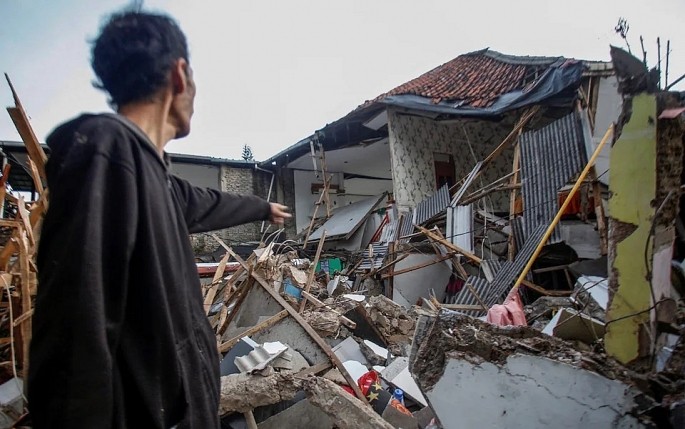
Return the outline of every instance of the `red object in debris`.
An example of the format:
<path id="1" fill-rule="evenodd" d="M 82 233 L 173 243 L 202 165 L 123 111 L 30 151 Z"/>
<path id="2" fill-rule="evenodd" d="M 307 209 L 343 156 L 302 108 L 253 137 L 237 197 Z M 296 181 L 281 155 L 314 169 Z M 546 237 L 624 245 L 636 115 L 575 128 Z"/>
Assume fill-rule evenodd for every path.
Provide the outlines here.
<path id="1" fill-rule="evenodd" d="M 214 277 L 220 263 L 196 263 L 199 277 L 203 278 L 210 277 Z M 236 262 L 227 263 L 223 274 L 231 273 L 235 272 L 240 267 L 240 263 Z"/>
<path id="2" fill-rule="evenodd" d="M 488 310 L 487 317 L 487 321 L 490 323 L 501 326 L 526 326 L 527 324 L 522 302 L 517 288 L 511 291 L 502 305 L 498 304 L 494 305 Z"/>

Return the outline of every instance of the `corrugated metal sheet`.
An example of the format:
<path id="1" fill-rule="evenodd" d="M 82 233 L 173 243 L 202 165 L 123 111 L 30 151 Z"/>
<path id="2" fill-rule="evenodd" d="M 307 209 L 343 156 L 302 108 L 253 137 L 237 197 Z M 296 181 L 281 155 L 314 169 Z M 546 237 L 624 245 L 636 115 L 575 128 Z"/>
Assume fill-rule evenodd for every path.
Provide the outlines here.
<path id="1" fill-rule="evenodd" d="M 479 171 L 481 170 L 483 162 L 479 160 L 467 177 L 462 185 L 455 195 L 451 202 L 452 206 L 456 206 L 470 186 Z"/>
<path id="2" fill-rule="evenodd" d="M 402 242 L 406 242 L 409 240 L 400 238 L 405 237 L 413 233 L 414 229 L 413 222 L 412 224 L 413 218 L 413 210 L 408 211 L 410 212 L 404 214 L 400 219 L 401 222 L 398 235 L 397 235 L 396 239 Z"/>
<path id="3" fill-rule="evenodd" d="M 530 259 L 548 227 L 548 223 L 544 223 L 535 228 L 524 245 L 519 251 L 513 262 L 509 261 L 505 261 L 493 280 L 486 302 L 489 306 L 504 299 L 518 276 L 519 276 Z"/>
<path id="4" fill-rule="evenodd" d="M 449 299 L 448 304 L 471 305 L 479 305 L 479 302 L 468 287 L 464 286 L 456 295 Z M 478 295 L 484 301 L 486 305 L 490 305 L 483 298 L 488 295 L 489 288 L 491 287 L 487 280 L 476 276 L 471 276 L 465 281 L 471 285 Z M 486 311 L 468 310 L 456 310 L 458 311 L 476 317 L 478 317 L 486 314 Z"/>
<path id="5" fill-rule="evenodd" d="M 437 215 L 445 211 L 446 207 L 450 204 L 449 186 L 445 184 L 432 195 L 418 204 L 414 212 L 413 221 L 415 225 L 421 225 L 428 221 Z"/>
<path id="6" fill-rule="evenodd" d="M 326 229 L 326 240 L 330 239 L 344 237 L 347 239 L 361 226 L 369 215 L 381 202 L 386 194 L 381 195 L 368 198 L 339 208 L 332 212 L 332 217 L 310 235 L 309 241 L 319 240 Z"/>
<path id="7" fill-rule="evenodd" d="M 525 238 L 524 223 L 523 217 L 517 216 L 510 223 L 515 244 L 515 250 L 514 255 L 518 254 L 519 249 L 522 248 L 525 242 Z"/>
<path id="8" fill-rule="evenodd" d="M 373 257 L 369 257 L 368 247 L 364 250 L 361 264 L 357 268 L 358 271 L 364 270 L 368 270 L 374 268 L 380 268 L 387 254 L 388 250 L 388 243 L 382 243 L 379 242 L 375 243 L 371 243 Z"/>
<path id="9" fill-rule="evenodd" d="M 398 218 L 396 220 L 389 222 L 391 223 L 386 224 L 382 231 L 379 241 L 382 242 L 387 243 L 395 241 L 400 223 Z"/>
<path id="10" fill-rule="evenodd" d="M 484 276 L 490 282 L 492 282 L 496 276 L 497 272 L 501 270 L 503 265 L 499 259 L 491 259 L 489 260 L 482 260 L 480 266 Z"/>
<path id="11" fill-rule="evenodd" d="M 539 130 L 525 133 L 520 136 L 521 154 L 522 193 L 524 200 L 524 217 L 526 237 L 528 242 L 532 231 L 539 225 L 546 224 L 554 217 L 559 206 L 558 201 L 558 191 L 578 174 L 587 163 L 587 155 L 585 149 L 584 136 L 580 120 L 575 112 L 558 120 Z M 555 243 L 561 240 L 556 230 L 550 239 L 550 243 Z"/>
<path id="12" fill-rule="evenodd" d="M 473 253 L 473 210 L 472 205 L 467 205 L 463 206 L 447 206 L 446 227 L 447 239 L 452 243 L 472 253 Z"/>

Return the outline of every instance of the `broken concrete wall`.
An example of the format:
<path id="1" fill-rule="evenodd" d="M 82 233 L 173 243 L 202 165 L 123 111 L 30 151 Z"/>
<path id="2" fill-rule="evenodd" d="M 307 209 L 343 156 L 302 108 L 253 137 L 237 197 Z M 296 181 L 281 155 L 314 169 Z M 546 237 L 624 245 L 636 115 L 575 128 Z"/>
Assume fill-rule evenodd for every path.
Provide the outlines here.
<path id="1" fill-rule="evenodd" d="M 654 353 L 657 335 L 655 313 L 649 309 L 670 297 L 670 276 L 673 241 L 675 237 L 674 224 L 678 209 L 682 168 L 682 129 L 665 120 L 658 120 L 657 97 L 651 94 L 640 94 L 626 100 L 625 121 L 620 129 L 620 135 L 612 148 L 609 211 L 609 277 L 610 299 L 607 315 L 608 324 L 605 339 L 607 352 L 625 364 Z M 666 103 L 663 99 L 658 104 Z M 668 95 L 662 94 L 660 99 Z"/>
<path id="2" fill-rule="evenodd" d="M 628 386 L 618 381 L 606 379 L 594 373 L 550 359 L 526 355 L 513 355 L 508 357 L 505 364 L 500 366 L 489 362 L 473 362 L 460 357 L 452 358 L 448 357 L 443 376 L 425 395 L 446 429 L 468 427 L 506 427 L 547 428 L 558 425 L 568 428 L 632 428 L 641 427 L 635 418 L 629 414 L 633 405 L 630 394 L 636 395 Z"/>
<path id="3" fill-rule="evenodd" d="M 634 416 L 639 412 L 636 398 L 642 398 L 641 393 L 632 387 L 624 369 L 605 357 L 587 352 L 581 353 L 559 339 L 547 336 L 527 327 L 504 328 L 488 324 L 455 312 L 443 311 L 439 315 L 423 314 L 419 319 L 410 361 L 410 371 L 445 429 L 468 427 L 511 427 L 544 428 L 557 424 L 572 428 L 626 428 L 643 427 Z"/>
<path id="4" fill-rule="evenodd" d="M 401 209 L 414 207 L 437 189 L 435 173 L 435 154 L 445 154 L 453 156 L 457 181 L 466 176 L 471 170 L 477 161 L 482 160 L 507 136 L 513 126 L 513 119 L 508 116 L 500 122 L 493 122 L 470 120 L 456 120 L 445 123 L 422 117 L 405 115 L 393 109 L 388 110 L 388 123 L 395 199 Z M 511 172 L 513 151 L 505 151 L 490 164 L 479 180 L 487 184 Z M 488 198 L 494 206 L 494 211 L 509 211 L 509 193 L 494 193 Z"/>

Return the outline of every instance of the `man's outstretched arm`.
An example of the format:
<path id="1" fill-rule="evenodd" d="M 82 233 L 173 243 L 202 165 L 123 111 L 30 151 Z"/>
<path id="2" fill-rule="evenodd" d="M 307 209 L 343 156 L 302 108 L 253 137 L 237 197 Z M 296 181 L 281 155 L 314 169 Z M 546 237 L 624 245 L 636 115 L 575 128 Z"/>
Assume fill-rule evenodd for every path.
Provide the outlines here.
<path id="1" fill-rule="evenodd" d="M 223 192 L 213 189 L 197 187 L 178 177 L 172 175 L 172 186 L 183 206 L 184 215 L 189 232 L 193 233 L 204 232 L 226 228 L 246 223 L 263 220 L 269 220 L 276 223 L 281 223 L 291 216 L 287 211 L 287 207 L 276 203 L 270 203 L 261 198 L 250 195 L 241 195 Z"/>

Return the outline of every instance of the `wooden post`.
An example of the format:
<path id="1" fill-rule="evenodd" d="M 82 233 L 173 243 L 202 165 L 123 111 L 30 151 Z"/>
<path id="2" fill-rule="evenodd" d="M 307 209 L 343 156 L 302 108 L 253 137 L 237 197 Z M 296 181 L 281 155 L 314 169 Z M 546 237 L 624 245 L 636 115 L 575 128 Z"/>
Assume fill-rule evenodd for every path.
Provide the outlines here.
<path id="1" fill-rule="evenodd" d="M 327 231 L 323 230 L 316 252 L 315 257 L 311 266 L 310 265 L 310 269 L 306 285 L 305 286 L 305 291 L 308 292 L 310 291 L 312 282 L 314 281 L 314 277 L 316 272 L 316 266 L 318 263 L 326 236 L 326 232 Z M 299 309 L 299 313 L 302 313 L 306 305 L 306 299 L 302 299 Z"/>

